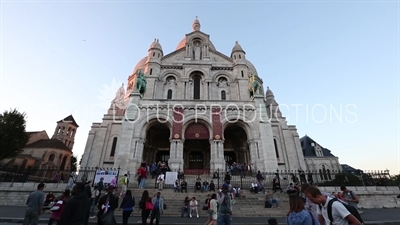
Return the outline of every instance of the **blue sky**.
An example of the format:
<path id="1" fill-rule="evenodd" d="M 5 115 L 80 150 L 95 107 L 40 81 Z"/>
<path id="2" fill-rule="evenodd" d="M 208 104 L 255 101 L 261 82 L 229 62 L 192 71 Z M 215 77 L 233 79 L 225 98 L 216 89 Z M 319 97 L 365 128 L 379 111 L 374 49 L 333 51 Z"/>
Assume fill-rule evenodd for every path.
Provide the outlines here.
<path id="1" fill-rule="evenodd" d="M 383 170 L 387 168 L 393 173 L 400 173 L 399 144 L 399 1 L 241 1 L 235 2 L 217 1 L 83 1 L 18 1 L 1 2 L 1 66 L 0 111 L 16 107 L 28 114 L 27 131 L 45 130 L 52 136 L 57 121 L 72 113 L 80 126 L 77 132 L 74 153 L 80 156 L 83 152 L 92 122 L 100 122 L 121 83 L 125 83 L 138 61 L 147 55 L 147 51 L 154 38 L 158 38 L 165 54 L 172 52 L 186 33 L 192 32 L 191 26 L 195 16 L 199 17 L 202 32 L 208 33 L 217 50 L 229 56 L 237 39 L 246 52 L 246 56 L 255 66 L 264 83 L 264 88 L 269 85 L 289 123 L 297 126 L 300 136 L 308 135 L 339 158 L 340 163 L 366 170 Z M 331 106 L 341 117 L 329 111 Z M 297 111 L 295 105 L 300 105 Z"/>

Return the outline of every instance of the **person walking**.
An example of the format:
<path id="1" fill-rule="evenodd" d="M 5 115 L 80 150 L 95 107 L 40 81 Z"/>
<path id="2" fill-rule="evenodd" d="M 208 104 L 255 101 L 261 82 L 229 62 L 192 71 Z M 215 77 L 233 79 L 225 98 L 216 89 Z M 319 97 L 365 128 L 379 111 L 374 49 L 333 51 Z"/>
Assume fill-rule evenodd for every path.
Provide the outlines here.
<path id="1" fill-rule="evenodd" d="M 57 225 L 87 225 L 89 220 L 90 208 L 91 203 L 90 198 L 86 196 L 85 189 L 85 183 L 77 183 L 73 188 L 72 192 L 71 190 L 72 197 L 67 203 L 59 221 L 58 220 Z"/>
<path id="2" fill-rule="evenodd" d="M 56 202 L 53 207 L 58 207 L 58 209 L 53 211 L 52 212 L 52 213 L 48 222 L 48 225 L 52 225 L 54 221 L 58 222 L 64 210 L 67 203 L 71 197 L 70 194 L 70 190 L 65 190 L 63 194 L 58 199 L 57 197 Z"/>
<path id="3" fill-rule="evenodd" d="M 153 220 L 156 219 L 156 225 L 159 225 L 160 219 L 160 214 L 162 214 L 164 209 L 163 206 L 164 206 L 164 202 L 163 198 L 160 197 L 161 193 L 159 192 L 157 192 L 156 197 L 155 196 L 152 200 L 152 203 L 154 207 L 151 213 L 150 221 L 150 225 L 153 225 Z"/>
<path id="4" fill-rule="evenodd" d="M 230 194 L 228 193 L 229 185 L 230 184 L 224 183 L 221 188 L 221 192 L 218 193 L 217 197 L 217 201 L 219 206 L 218 209 L 217 224 L 220 225 L 230 225 L 231 223 L 232 208 Z"/>
<path id="5" fill-rule="evenodd" d="M 111 223 L 106 225 L 114 224 L 116 224 L 116 221 L 114 215 L 114 211 L 118 206 L 118 199 L 114 194 L 114 187 L 112 186 L 108 186 L 106 190 L 106 194 L 100 198 L 100 199 L 97 206 L 99 210 L 97 216 L 98 220 L 97 221 L 97 225 L 105 225 L 102 220 L 107 217 L 111 217 L 111 219 L 107 221 Z"/>
<path id="6" fill-rule="evenodd" d="M 74 184 L 74 180 L 72 175 L 70 175 L 67 183 L 66 189 L 71 190 L 72 190 Z"/>
<path id="7" fill-rule="evenodd" d="M 43 190 L 45 186 L 44 183 L 40 183 L 37 187 L 37 190 L 29 195 L 28 200 L 27 198 L 26 205 L 28 206 L 25 212 L 25 216 L 24 218 L 23 225 L 37 225 L 39 220 L 39 216 L 43 213 L 43 208 L 45 197 Z"/>
<path id="8" fill-rule="evenodd" d="M 127 225 L 128 224 L 128 220 L 130 216 L 134 210 L 135 203 L 135 199 L 132 195 L 132 194 L 131 190 L 127 190 L 123 199 L 121 203 L 120 207 L 123 211 L 122 215 L 123 217 L 122 222 L 123 220 L 123 225 Z"/>
<path id="9" fill-rule="evenodd" d="M 146 225 L 147 223 L 147 219 L 149 216 L 152 209 L 151 209 L 146 206 L 150 206 L 150 203 L 152 206 L 152 200 L 149 196 L 149 192 L 146 190 L 144 190 L 142 194 L 141 201 L 140 199 L 139 206 L 139 211 L 141 211 L 142 223 L 142 225 Z"/>

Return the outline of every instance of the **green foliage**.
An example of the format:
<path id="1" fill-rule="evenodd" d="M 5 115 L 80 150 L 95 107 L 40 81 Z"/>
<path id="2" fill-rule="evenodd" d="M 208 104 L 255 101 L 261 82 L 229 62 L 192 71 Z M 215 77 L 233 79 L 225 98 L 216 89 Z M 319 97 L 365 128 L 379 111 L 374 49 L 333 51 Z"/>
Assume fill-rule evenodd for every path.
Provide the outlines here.
<path id="1" fill-rule="evenodd" d="M 26 118 L 25 120 L 26 115 L 25 113 L 21 113 L 16 109 L 12 109 L 14 110 L 6 111 L 0 115 L 0 160 L 7 158 L 11 158 L 17 156 L 22 150 L 26 145 L 29 139 L 29 137 L 26 131 Z"/>
<path id="2" fill-rule="evenodd" d="M 398 186 L 400 186 L 400 174 L 392 176 L 391 177 L 392 182 L 393 180 L 393 185 Z"/>
<path id="3" fill-rule="evenodd" d="M 74 155 L 72 155 L 71 158 L 71 170 L 73 171 L 77 171 L 77 157 Z"/>
<path id="4" fill-rule="evenodd" d="M 357 176 L 351 173 L 339 173 L 335 175 L 335 179 L 334 179 L 331 181 L 327 181 L 323 183 L 319 184 L 319 186 L 339 186 L 343 185 L 350 186 L 363 186 L 363 183 L 361 179 Z M 346 178 L 347 176 L 347 180 Z"/>

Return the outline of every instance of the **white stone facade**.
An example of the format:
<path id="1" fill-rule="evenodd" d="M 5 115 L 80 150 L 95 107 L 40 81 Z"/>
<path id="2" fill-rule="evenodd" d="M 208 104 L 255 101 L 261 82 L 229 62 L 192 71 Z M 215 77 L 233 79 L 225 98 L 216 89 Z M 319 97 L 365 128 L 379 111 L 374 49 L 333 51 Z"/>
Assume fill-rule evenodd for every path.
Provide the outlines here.
<path id="1" fill-rule="evenodd" d="M 83 167 L 120 167 L 123 172 L 136 170 L 143 160 L 150 162 L 166 159 L 172 170 L 189 169 L 204 169 L 209 170 L 224 169 L 228 160 L 243 163 L 249 163 L 253 169 L 268 172 L 279 170 L 294 170 L 307 168 L 296 127 L 288 124 L 281 114 L 270 88 L 264 96 L 263 82 L 257 75 L 257 71 L 251 62 L 246 59 L 246 54 L 237 42 L 229 56 L 217 51 L 207 34 L 200 31 L 200 24 L 196 18 L 193 26 L 193 32 L 187 34 L 174 52 L 164 55 L 158 39 L 152 43 L 146 57 L 139 61 L 128 81 L 125 109 L 119 109 L 113 104 L 101 123 L 92 123 L 81 165 Z M 147 82 L 145 93 L 141 95 L 135 88 L 137 74 L 142 69 Z M 258 88 L 252 85 L 258 82 L 260 84 Z M 249 83 L 250 78 L 258 81 Z"/>

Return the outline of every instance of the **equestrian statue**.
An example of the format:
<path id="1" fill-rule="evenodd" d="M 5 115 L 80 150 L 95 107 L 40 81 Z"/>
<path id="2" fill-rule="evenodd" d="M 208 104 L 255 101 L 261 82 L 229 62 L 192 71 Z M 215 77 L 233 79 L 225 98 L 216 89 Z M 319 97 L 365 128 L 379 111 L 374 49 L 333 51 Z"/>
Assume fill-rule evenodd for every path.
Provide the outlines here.
<path id="1" fill-rule="evenodd" d="M 146 91 L 146 85 L 147 83 L 146 78 L 143 73 L 142 70 L 138 70 L 136 73 L 136 85 L 135 83 L 136 91 L 138 92 L 142 95 L 140 96 L 144 96 L 144 95 Z"/>
<path id="2" fill-rule="evenodd" d="M 257 78 L 258 78 L 256 71 L 253 75 L 253 73 L 249 73 L 249 87 L 248 85 L 249 95 L 251 99 L 252 97 L 252 100 L 260 87 L 260 83 L 259 83 Z"/>

